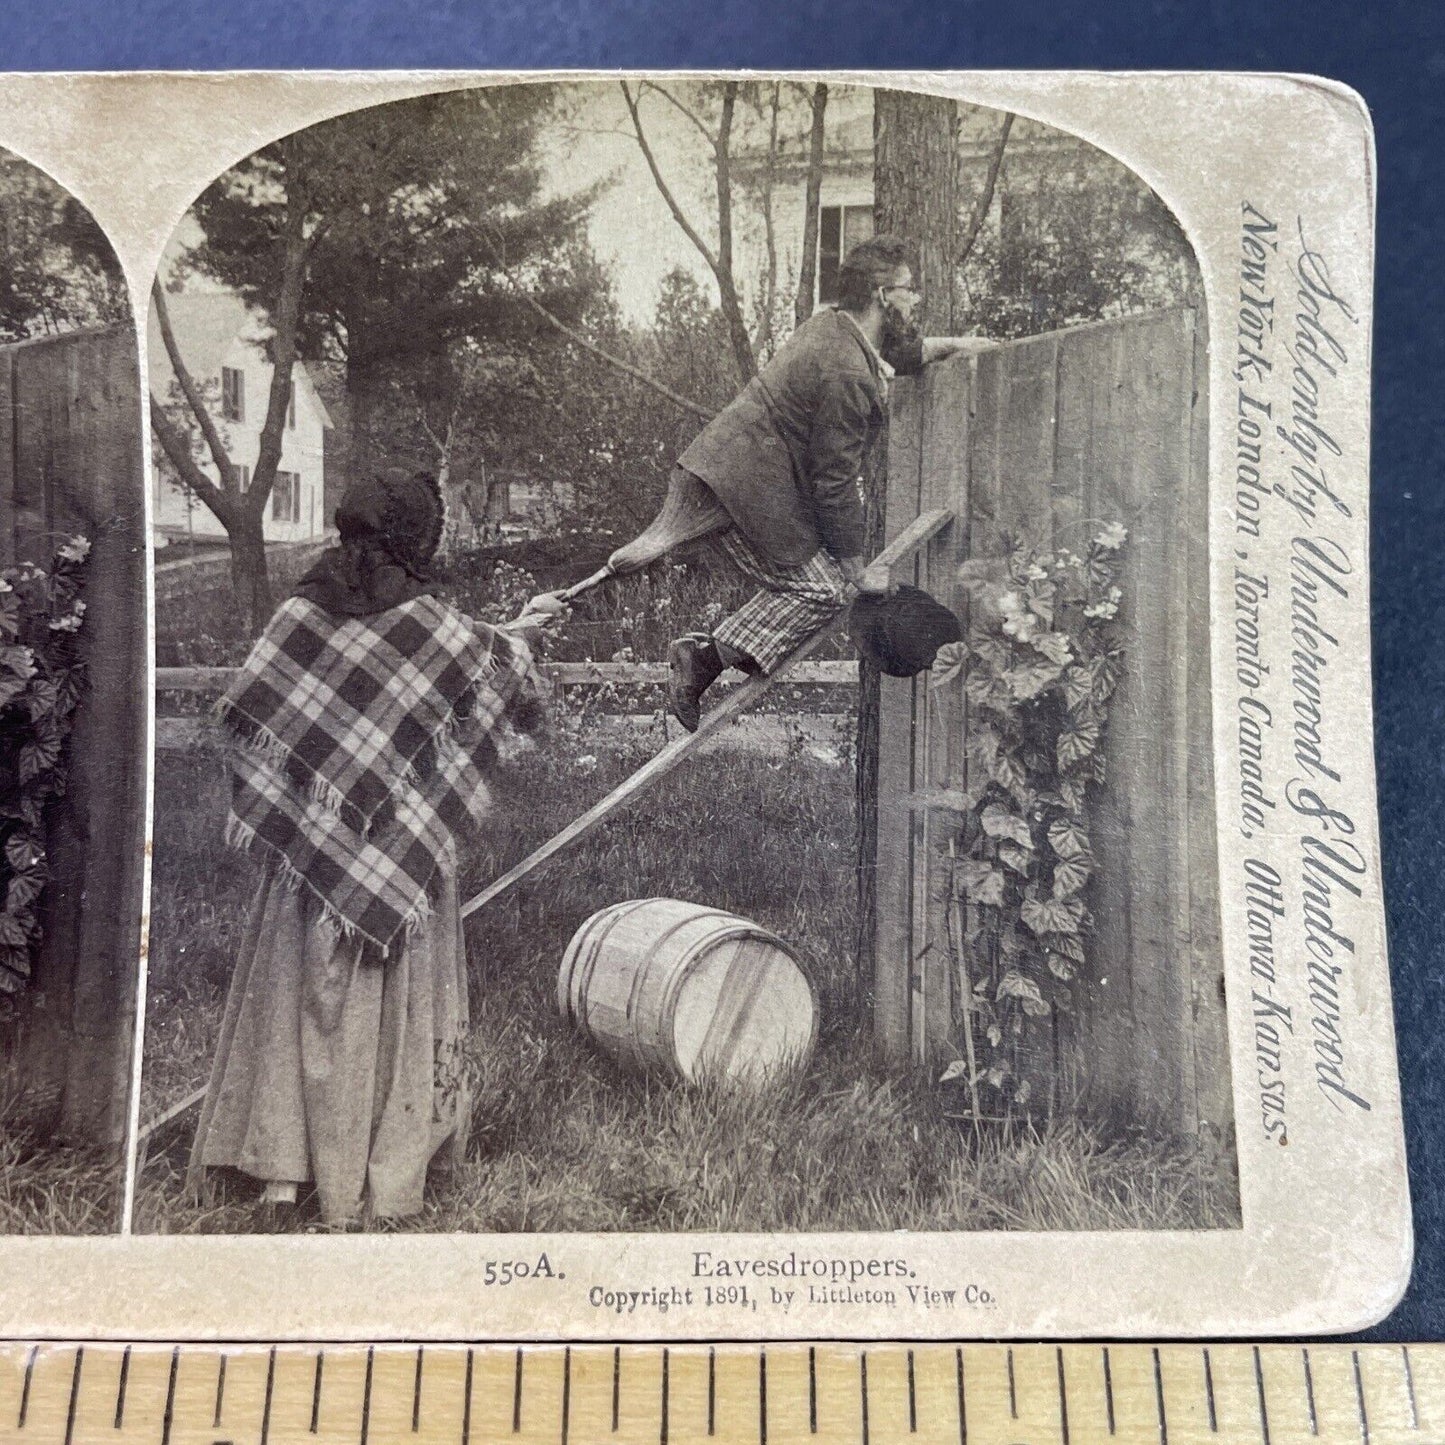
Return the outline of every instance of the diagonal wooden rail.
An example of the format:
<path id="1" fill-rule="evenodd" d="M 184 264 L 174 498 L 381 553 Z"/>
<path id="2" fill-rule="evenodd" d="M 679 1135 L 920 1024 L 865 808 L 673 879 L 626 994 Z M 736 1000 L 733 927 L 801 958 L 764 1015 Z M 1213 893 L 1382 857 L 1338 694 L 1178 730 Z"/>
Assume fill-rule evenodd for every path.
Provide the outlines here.
<path id="1" fill-rule="evenodd" d="M 769 689 L 816 649 L 829 631 L 826 627 L 788 654 L 770 675 L 751 679 L 704 716 L 696 732 L 674 740 L 597 804 L 469 900 L 461 910 L 463 918 L 476 912 L 564 849 L 579 841 L 698 750 L 707 740 L 759 701 Z M 873 564 L 890 567 L 903 560 L 939 533 L 953 519 L 950 510 L 938 510 L 919 516 L 877 555 Z"/>

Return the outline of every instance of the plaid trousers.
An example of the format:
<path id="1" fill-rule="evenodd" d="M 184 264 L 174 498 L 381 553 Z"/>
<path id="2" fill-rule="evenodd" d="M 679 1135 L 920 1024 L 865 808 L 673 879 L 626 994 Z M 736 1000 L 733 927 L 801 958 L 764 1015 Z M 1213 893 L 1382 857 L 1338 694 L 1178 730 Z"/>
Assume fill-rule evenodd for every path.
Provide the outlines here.
<path id="1" fill-rule="evenodd" d="M 835 558 L 822 548 L 800 566 L 780 566 L 762 555 L 735 526 L 719 538 L 724 552 L 761 590 L 714 629 L 713 641 L 751 657 L 763 674 L 770 674 L 789 652 L 832 620 L 848 604 L 847 584 Z"/>

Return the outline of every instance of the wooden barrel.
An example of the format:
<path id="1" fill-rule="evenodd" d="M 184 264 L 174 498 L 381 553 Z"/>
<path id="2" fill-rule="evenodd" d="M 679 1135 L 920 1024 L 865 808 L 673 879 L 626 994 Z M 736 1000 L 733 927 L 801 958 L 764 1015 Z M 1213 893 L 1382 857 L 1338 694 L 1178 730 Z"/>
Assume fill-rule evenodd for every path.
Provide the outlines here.
<path id="1" fill-rule="evenodd" d="M 745 918 L 689 902 L 657 898 L 620 902 L 596 913 L 576 932 L 565 952 L 557 984 L 561 1015 L 624 1065 L 665 1072 L 688 1081 L 717 1077 L 755 1082 L 801 1066 L 811 1055 L 817 1032 L 817 1002 L 811 983 L 790 948 L 774 934 Z"/>

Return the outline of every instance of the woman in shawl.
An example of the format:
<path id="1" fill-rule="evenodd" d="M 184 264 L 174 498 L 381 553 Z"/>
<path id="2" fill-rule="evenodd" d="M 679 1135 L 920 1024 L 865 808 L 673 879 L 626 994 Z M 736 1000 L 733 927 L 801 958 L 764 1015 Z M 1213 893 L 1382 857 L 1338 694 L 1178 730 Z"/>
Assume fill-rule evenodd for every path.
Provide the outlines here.
<path id="1" fill-rule="evenodd" d="M 294 1203 L 300 1185 L 313 1181 L 325 1226 L 345 1227 L 418 1213 L 429 1163 L 448 1144 L 454 1162 L 464 1150 L 469 1108 L 461 1052 L 467 1029 L 467 980 L 457 878 L 459 852 L 488 803 L 488 778 L 499 768 L 496 734 L 504 728 L 531 729 L 542 716 L 533 652 L 541 630 L 563 609 L 553 598 L 539 598 L 514 622 L 499 628 L 473 622 L 431 594 L 427 573 L 442 532 L 444 507 L 433 478 L 390 476 L 350 487 L 336 513 L 340 545 L 327 552 L 277 611 L 220 706 L 232 747 L 233 782 L 227 841 L 264 865 L 230 988 L 192 1158 L 193 1186 L 213 1167 L 229 1165 L 263 1182 L 265 1202 Z"/>

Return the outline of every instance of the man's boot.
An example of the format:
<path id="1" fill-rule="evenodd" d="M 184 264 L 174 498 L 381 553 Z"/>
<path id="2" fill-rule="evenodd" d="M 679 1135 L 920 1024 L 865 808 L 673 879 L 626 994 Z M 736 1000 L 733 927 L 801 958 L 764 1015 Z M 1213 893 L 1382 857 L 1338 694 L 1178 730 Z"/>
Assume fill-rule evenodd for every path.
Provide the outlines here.
<path id="1" fill-rule="evenodd" d="M 670 670 L 669 685 L 669 707 L 671 712 L 688 732 L 695 732 L 700 722 L 700 702 L 703 694 L 725 668 L 712 638 L 705 634 L 692 633 L 675 640 L 669 645 L 667 659 Z"/>

